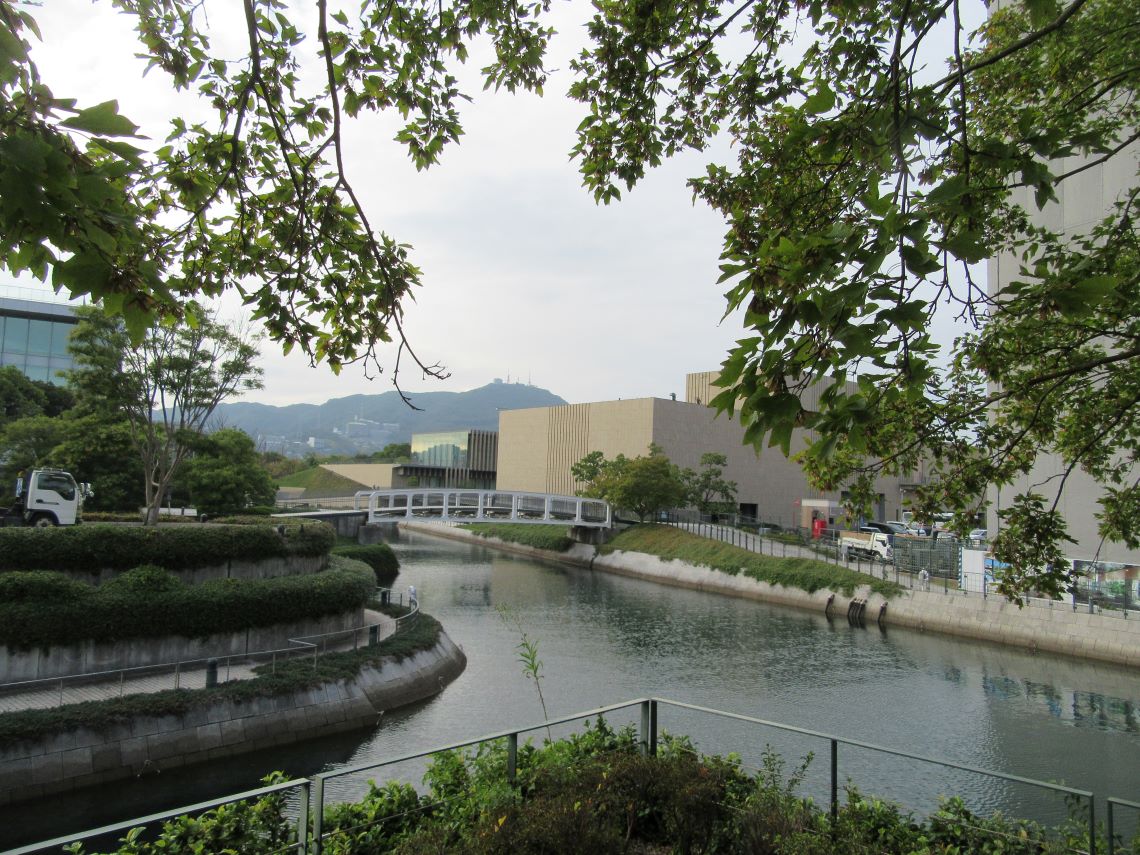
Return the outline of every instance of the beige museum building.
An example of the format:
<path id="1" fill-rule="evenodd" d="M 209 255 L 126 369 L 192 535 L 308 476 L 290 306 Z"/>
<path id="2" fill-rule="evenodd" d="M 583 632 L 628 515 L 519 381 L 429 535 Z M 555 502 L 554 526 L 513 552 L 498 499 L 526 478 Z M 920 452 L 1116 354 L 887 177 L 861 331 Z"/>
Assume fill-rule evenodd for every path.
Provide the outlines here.
<path id="1" fill-rule="evenodd" d="M 828 520 L 829 524 L 843 524 L 840 492 L 821 492 L 810 488 L 800 467 L 776 449 L 757 450 L 744 442 L 744 430 L 740 423 L 706 405 L 716 392 L 712 385 L 718 371 L 686 375 L 686 401 L 642 398 L 513 410 L 500 412 L 497 489 L 573 495 L 582 485 L 574 481 L 570 468 L 590 452 L 600 451 L 609 459 L 621 453 L 628 457 L 645 456 L 651 443 L 659 445 L 674 464 L 698 470 L 702 453 L 717 452 L 726 456 L 725 478 L 738 483 L 737 499 L 740 514 L 783 526 L 810 526 L 813 514 Z M 916 479 L 880 478 L 876 485 L 879 497 L 873 516 L 877 520 L 898 519 L 902 501 Z M 808 438 L 802 430 L 793 434 L 792 453 L 805 448 Z"/>

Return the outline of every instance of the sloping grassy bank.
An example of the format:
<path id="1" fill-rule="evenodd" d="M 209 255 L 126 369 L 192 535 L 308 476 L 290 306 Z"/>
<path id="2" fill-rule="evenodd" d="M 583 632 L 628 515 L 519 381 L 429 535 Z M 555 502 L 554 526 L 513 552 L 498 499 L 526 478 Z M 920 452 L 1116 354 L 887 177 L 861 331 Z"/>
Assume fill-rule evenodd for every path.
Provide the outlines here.
<path id="1" fill-rule="evenodd" d="M 598 549 L 602 555 L 618 551 L 649 554 L 665 560 L 676 560 L 692 565 L 705 567 L 734 576 L 741 575 L 770 584 L 796 588 L 812 593 L 825 588 L 850 597 L 856 587 L 865 585 L 888 599 L 905 590 L 898 584 L 815 559 L 765 556 L 728 544 L 695 535 L 672 526 L 648 524 L 627 529 Z"/>
<path id="2" fill-rule="evenodd" d="M 568 535 L 567 526 L 556 525 L 505 523 L 472 523 L 459 527 L 483 538 L 496 538 L 502 541 L 555 552 L 565 552 L 575 543 Z"/>

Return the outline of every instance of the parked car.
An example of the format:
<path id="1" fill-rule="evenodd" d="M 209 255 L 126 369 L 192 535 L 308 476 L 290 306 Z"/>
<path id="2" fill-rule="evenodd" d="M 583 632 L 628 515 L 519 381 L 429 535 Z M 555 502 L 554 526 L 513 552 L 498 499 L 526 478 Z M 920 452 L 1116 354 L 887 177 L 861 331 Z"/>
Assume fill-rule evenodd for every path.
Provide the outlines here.
<path id="1" fill-rule="evenodd" d="M 880 532 L 890 536 L 898 532 L 886 522 L 868 521 L 863 524 L 860 529 L 862 531 L 871 531 Z"/>
<path id="2" fill-rule="evenodd" d="M 986 528 L 977 528 L 970 531 L 968 537 L 969 541 L 984 542 L 988 541 L 988 534 Z"/>

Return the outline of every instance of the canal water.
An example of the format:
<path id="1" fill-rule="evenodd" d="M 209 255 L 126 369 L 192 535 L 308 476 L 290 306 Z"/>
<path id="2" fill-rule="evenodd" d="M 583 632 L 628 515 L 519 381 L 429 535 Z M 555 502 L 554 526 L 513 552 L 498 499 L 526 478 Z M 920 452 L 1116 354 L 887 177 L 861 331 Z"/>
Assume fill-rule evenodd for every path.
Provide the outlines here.
<path id="1" fill-rule="evenodd" d="M 861 628 L 816 614 L 546 563 L 421 534 L 404 533 L 393 546 L 402 562 L 398 586 L 415 585 L 424 610 L 437 617 L 469 657 L 466 672 L 435 699 L 384 716 L 374 729 L 143 778 L 0 812 L 0 847 L 123 819 L 256 786 L 259 775 L 276 768 L 300 775 L 375 762 L 500 730 L 543 722 L 539 693 L 518 658 L 522 632 L 536 646 L 541 665 L 541 692 L 551 718 L 648 695 L 744 714 L 933 758 L 1092 790 L 1103 818 L 1104 796 L 1140 801 L 1140 672 L 897 629 Z M 838 771 L 843 784 L 892 800 L 921 815 L 935 808 L 941 796 L 960 794 L 971 808 L 988 813 L 995 810 L 1056 824 L 1069 812 L 1063 799 L 1024 785 L 854 747 L 840 746 Z M 688 735 L 702 752 L 736 752 L 754 769 L 768 746 L 781 753 L 790 769 L 812 754 L 802 791 L 825 800 L 830 761 L 826 741 L 664 707 L 658 725 L 668 732 Z M 363 793 L 368 777 L 420 779 L 422 762 L 330 781 L 330 799 L 348 799 Z M 608 717 L 615 725 L 636 720 L 633 712 Z"/>

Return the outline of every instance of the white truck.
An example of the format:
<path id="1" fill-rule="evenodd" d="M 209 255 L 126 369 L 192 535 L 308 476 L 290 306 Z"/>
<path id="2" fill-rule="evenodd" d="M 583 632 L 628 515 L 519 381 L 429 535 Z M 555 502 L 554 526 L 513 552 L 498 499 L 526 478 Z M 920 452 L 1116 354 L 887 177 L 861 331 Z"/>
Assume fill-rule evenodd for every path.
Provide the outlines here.
<path id="1" fill-rule="evenodd" d="M 46 527 L 61 525 L 74 525 L 80 521 L 80 510 L 84 499 L 94 495 L 88 483 L 78 484 L 70 473 L 57 469 L 36 469 L 18 479 L 16 503 L 7 508 L 0 508 L 0 524 L 7 526 L 29 526 Z"/>
<path id="2" fill-rule="evenodd" d="M 893 562 L 893 552 L 886 534 L 881 532 L 859 531 L 842 531 L 839 535 L 839 550 L 849 560 L 856 557 L 865 557 L 878 560 L 887 563 Z"/>

